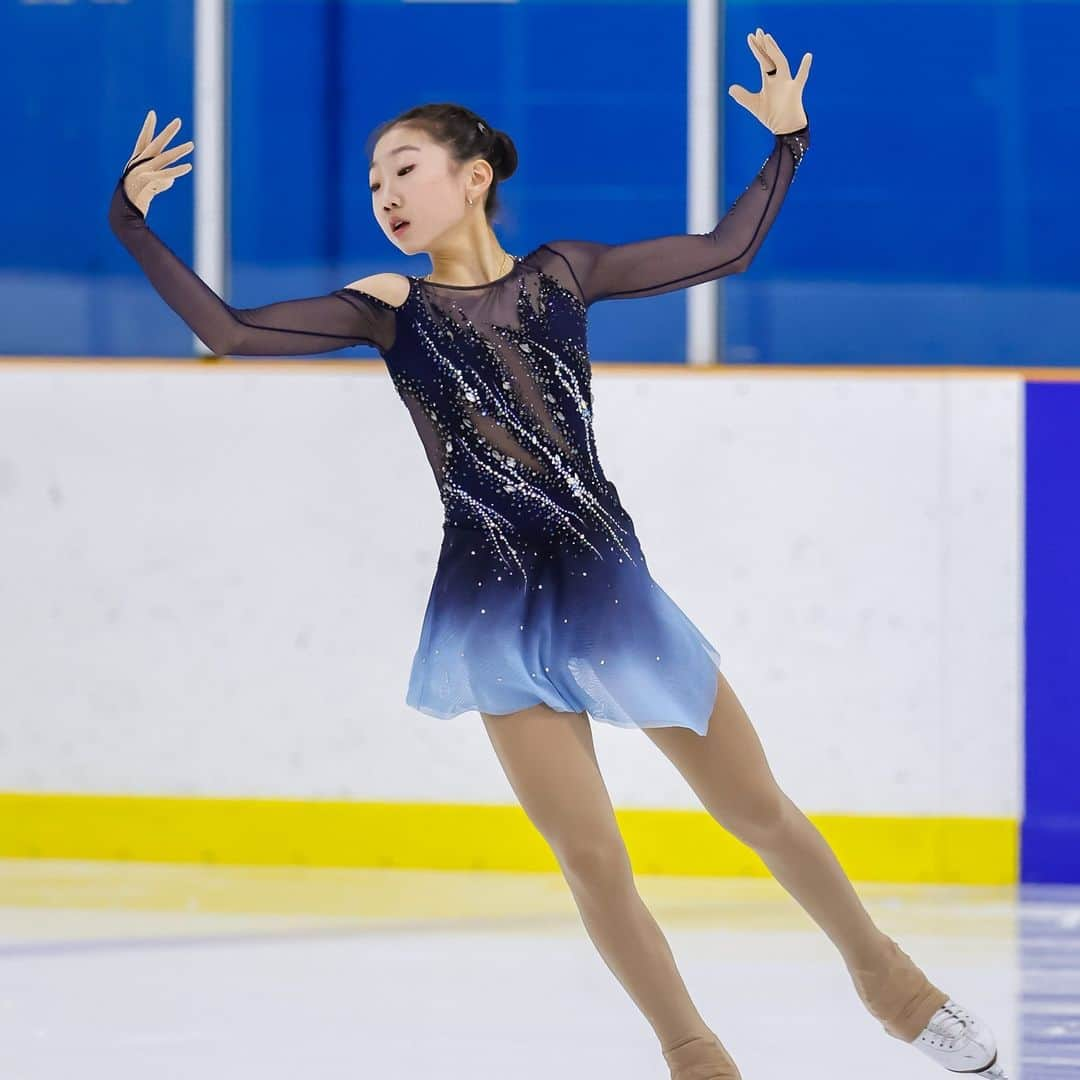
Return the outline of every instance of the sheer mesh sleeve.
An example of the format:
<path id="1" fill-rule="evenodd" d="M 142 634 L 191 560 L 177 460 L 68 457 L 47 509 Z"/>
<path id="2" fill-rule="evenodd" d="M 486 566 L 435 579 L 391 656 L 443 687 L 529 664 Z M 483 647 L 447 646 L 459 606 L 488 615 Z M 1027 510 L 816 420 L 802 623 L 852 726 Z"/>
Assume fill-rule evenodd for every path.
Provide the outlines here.
<path id="1" fill-rule="evenodd" d="M 556 241 L 542 246 L 564 263 L 586 305 L 601 300 L 651 296 L 741 272 L 749 266 L 780 209 L 810 140 L 808 125 L 799 131 L 777 135 L 773 150 L 758 173 L 720 222 L 707 234 L 673 235 L 614 245 L 591 241 Z"/>
<path id="2" fill-rule="evenodd" d="M 128 199 L 122 180 L 139 161 L 130 163 L 116 186 L 109 209 L 109 223 L 115 235 L 143 269 L 154 288 L 215 355 L 302 355 L 325 352 L 361 344 L 385 351 L 392 345 L 396 322 L 393 306 L 358 290 L 344 288 L 326 295 L 282 301 L 255 308 L 239 309 L 229 306 L 148 227 L 143 213 Z"/>

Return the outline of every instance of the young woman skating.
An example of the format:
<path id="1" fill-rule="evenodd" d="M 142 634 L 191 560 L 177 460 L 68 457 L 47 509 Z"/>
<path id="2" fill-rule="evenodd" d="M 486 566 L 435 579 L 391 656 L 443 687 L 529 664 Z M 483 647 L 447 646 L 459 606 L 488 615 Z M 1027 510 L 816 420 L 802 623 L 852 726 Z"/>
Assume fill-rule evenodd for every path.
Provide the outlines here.
<path id="1" fill-rule="evenodd" d="M 593 434 L 586 312 L 597 301 L 652 296 L 747 270 L 775 219 L 811 141 L 802 96 L 812 60 L 806 53 L 795 77 L 775 40 L 760 29 L 746 39 L 763 75 L 761 91 L 728 91 L 775 136 L 770 156 L 712 231 L 614 244 L 585 240 L 552 240 L 519 257 L 504 251 L 491 226 L 497 183 L 513 174 L 518 159 L 512 140 L 466 108 L 445 104 L 420 105 L 381 125 L 369 140 L 371 210 L 384 233 L 402 252 L 430 255 L 430 275 L 375 274 L 324 295 L 241 309 L 230 307 L 179 260 L 145 223 L 149 202 L 192 165 L 166 166 L 193 150 L 193 142 L 165 149 L 181 125 L 176 119 L 155 136 L 150 112 L 109 207 L 111 227 L 164 299 L 218 355 L 306 355 L 363 344 L 377 348 L 421 438 L 444 506 L 443 539 L 405 698 L 413 708 L 442 719 L 477 710 L 517 798 L 554 851 L 592 942 L 655 1031 L 673 1080 L 739 1080 L 739 1069 L 691 1001 L 665 938 L 641 899 L 594 752 L 589 719 L 643 731 L 676 767 L 716 821 L 750 846 L 838 947 L 860 999 L 890 1035 L 912 1044 L 949 1070 L 1003 1079 L 990 1027 L 951 1000 L 870 917 L 824 838 L 776 783 L 750 720 L 721 672 L 718 652 L 651 576 L 630 516 L 601 467 Z"/>

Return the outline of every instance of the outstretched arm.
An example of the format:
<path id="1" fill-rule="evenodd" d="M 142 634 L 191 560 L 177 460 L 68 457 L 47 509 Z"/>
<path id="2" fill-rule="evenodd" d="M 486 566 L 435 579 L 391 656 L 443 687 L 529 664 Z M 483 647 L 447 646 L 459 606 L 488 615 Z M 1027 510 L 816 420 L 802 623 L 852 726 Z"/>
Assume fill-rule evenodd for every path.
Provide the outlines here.
<path id="1" fill-rule="evenodd" d="M 130 160 L 115 188 L 107 215 L 112 231 L 141 266 L 154 288 L 202 341 L 217 355 L 300 355 L 320 353 L 363 343 L 384 350 L 392 341 L 395 320 L 391 307 L 352 289 L 343 289 L 327 295 L 283 301 L 252 309 L 236 309 L 227 304 L 147 226 L 145 215 L 154 194 L 171 187 L 175 177 L 191 170 L 190 163 L 166 170 L 163 165 L 190 151 L 192 142 L 168 151 L 163 148 L 179 128 L 180 120 L 174 120 L 154 139 L 155 114 L 149 112 Z"/>
<path id="2" fill-rule="evenodd" d="M 728 93 L 775 134 L 774 148 L 756 176 L 720 222 L 708 234 L 680 234 L 616 245 L 587 241 L 559 241 L 543 245 L 565 262 L 586 305 L 602 299 L 651 296 L 744 271 L 754 258 L 777 215 L 810 142 L 809 127 L 801 96 L 810 70 L 812 54 L 806 53 L 794 78 L 786 58 L 773 38 L 760 29 L 747 37 L 748 44 L 761 68 L 762 90 L 754 94 L 735 84 Z"/>
<path id="3" fill-rule="evenodd" d="M 137 261 L 156 290 L 211 351 L 218 355 L 305 355 L 325 352 L 360 344 L 382 348 L 392 330 L 393 314 L 355 291 L 340 290 L 327 295 L 283 301 L 252 309 L 236 309 L 226 303 L 149 228 L 142 213 L 126 196 L 122 177 L 114 192 L 109 212 L 109 223 L 117 238 Z"/>
<path id="4" fill-rule="evenodd" d="M 741 272 L 749 266 L 779 212 L 796 171 L 809 144 L 809 125 L 801 131 L 777 136 L 774 148 L 761 170 L 720 222 L 708 234 L 679 234 L 616 245 L 587 241 L 558 241 L 543 245 L 565 259 L 586 305 L 599 300 L 651 296 Z"/>

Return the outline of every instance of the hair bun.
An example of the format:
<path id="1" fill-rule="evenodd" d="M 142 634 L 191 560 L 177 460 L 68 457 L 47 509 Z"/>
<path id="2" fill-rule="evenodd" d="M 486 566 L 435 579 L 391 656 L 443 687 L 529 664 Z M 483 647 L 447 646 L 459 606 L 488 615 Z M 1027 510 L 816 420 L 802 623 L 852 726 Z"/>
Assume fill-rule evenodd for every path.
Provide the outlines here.
<path id="1" fill-rule="evenodd" d="M 516 149 L 512 140 L 505 132 L 496 129 L 494 133 L 495 139 L 491 156 L 491 162 L 493 170 L 500 181 L 507 179 L 516 171 L 518 160 Z"/>

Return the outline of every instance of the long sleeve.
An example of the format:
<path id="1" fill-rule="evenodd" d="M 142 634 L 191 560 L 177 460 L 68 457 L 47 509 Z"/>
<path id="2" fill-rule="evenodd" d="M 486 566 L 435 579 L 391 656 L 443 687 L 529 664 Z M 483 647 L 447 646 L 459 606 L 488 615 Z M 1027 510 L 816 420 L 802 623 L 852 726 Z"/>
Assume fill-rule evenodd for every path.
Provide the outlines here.
<path id="1" fill-rule="evenodd" d="M 586 306 L 599 300 L 652 296 L 744 271 L 755 256 L 780 209 L 810 141 L 808 125 L 799 131 L 776 135 L 775 146 L 759 172 L 712 231 L 702 234 L 679 234 L 614 245 L 582 240 L 556 241 L 542 246 L 561 258 L 573 278 Z"/>
<path id="2" fill-rule="evenodd" d="M 302 355 L 320 353 L 362 344 L 384 351 L 392 344 L 395 322 L 392 306 L 355 289 L 342 289 L 326 295 L 282 301 L 255 308 L 237 309 L 228 305 L 149 228 L 143 215 L 127 196 L 121 176 L 113 195 L 108 216 L 111 230 L 139 264 L 158 293 L 215 355 Z"/>

